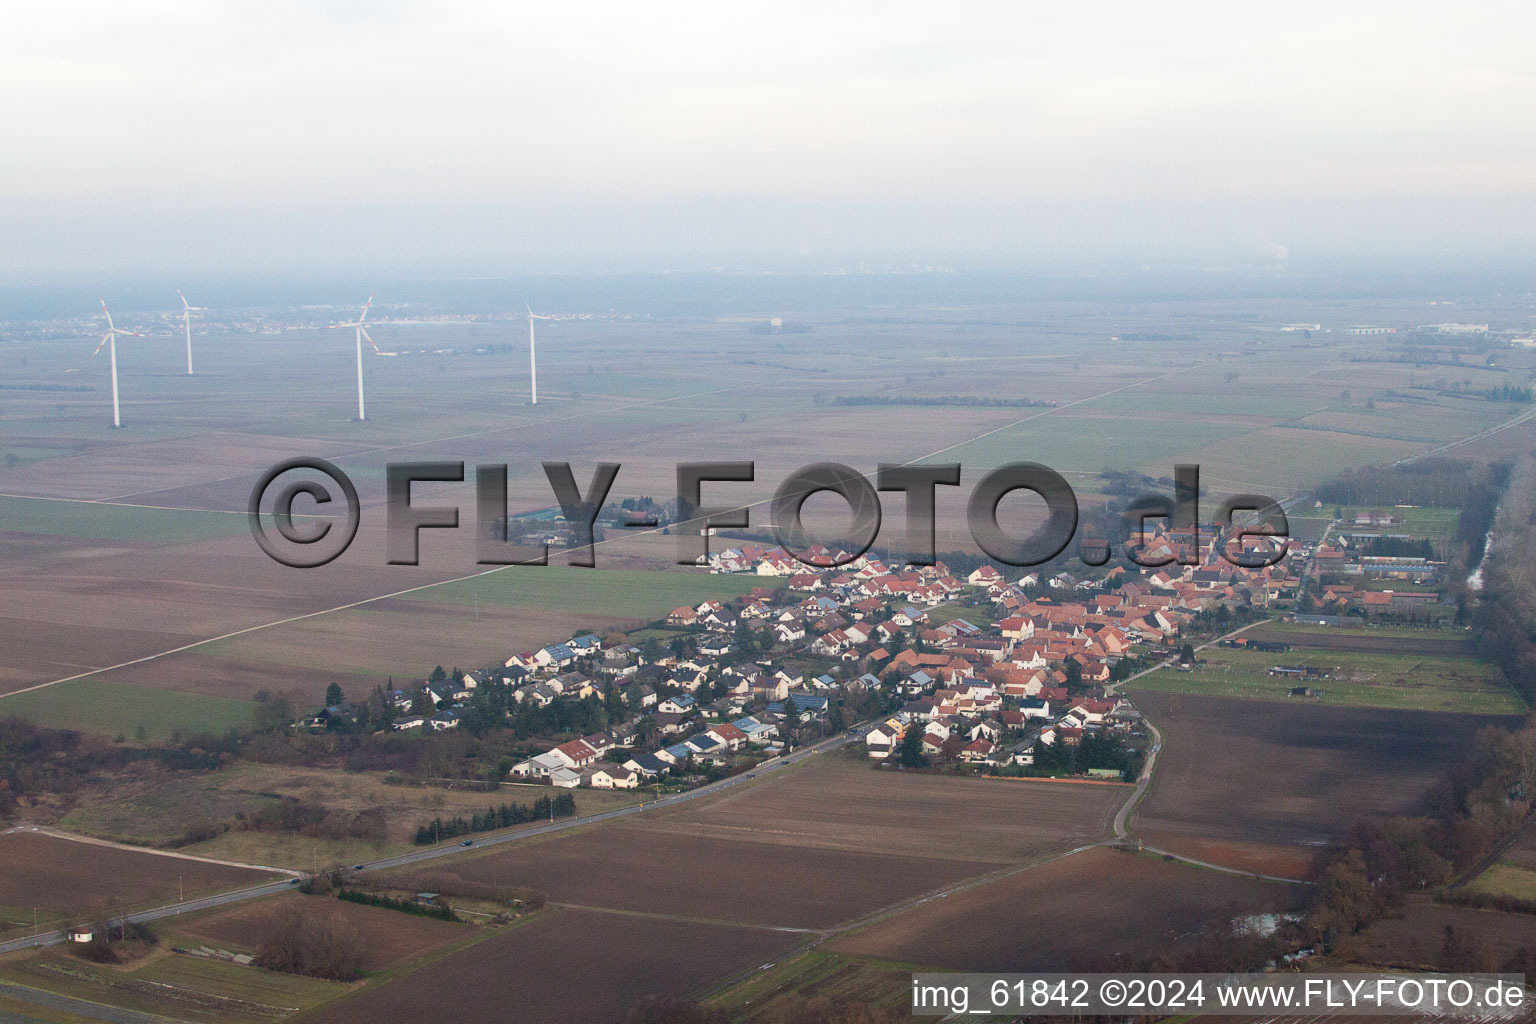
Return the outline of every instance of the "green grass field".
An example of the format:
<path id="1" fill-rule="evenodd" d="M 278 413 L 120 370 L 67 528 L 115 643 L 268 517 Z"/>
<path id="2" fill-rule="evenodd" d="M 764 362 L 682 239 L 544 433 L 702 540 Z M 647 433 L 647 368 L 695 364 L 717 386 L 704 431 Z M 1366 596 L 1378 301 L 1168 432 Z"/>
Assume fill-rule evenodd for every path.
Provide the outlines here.
<path id="1" fill-rule="evenodd" d="M 1218 425 L 1194 415 L 1174 416 L 1099 416 L 1093 402 L 1078 409 L 1034 418 L 986 437 L 960 445 L 944 454 L 943 459 L 990 467 L 1023 459 L 1041 462 L 1062 473 L 1068 470 L 1097 471 L 1104 468 L 1145 470 L 1155 476 L 1171 474 L 1174 462 L 1208 442 Z M 1223 434 L 1242 434 L 1252 429 L 1222 424 Z M 1019 409 L 1017 420 L 1045 410 Z"/>
<path id="2" fill-rule="evenodd" d="M 88 679 L 83 679 L 0 698 L 0 713 L 19 716 L 43 727 L 70 729 L 135 740 L 165 740 L 180 732 L 182 736 L 203 733 L 221 734 L 230 729 L 249 728 L 256 706 L 253 702 Z"/>
<path id="3" fill-rule="evenodd" d="M 69 915 L 59 914 L 38 908 L 26 907 L 14 907 L 0 905 L 0 937 L 14 937 L 34 934 L 38 931 L 65 925 L 69 920 Z"/>
<path id="4" fill-rule="evenodd" d="M 1460 515 L 1460 509 L 1425 507 L 1400 508 L 1393 506 L 1343 506 L 1344 515 L 1339 528 L 1344 531 L 1377 532 L 1410 535 L 1429 539 L 1435 542 L 1447 540 L 1454 536 Z M 1401 520 L 1399 524 L 1377 527 L 1365 526 L 1355 527 L 1352 522 L 1357 513 L 1386 512 Z M 1337 507 L 1325 505 L 1324 512 L 1332 516 Z"/>
<path id="5" fill-rule="evenodd" d="M 61 827 L 79 833 L 136 845 L 161 845 L 179 838 L 196 828 L 217 827 L 241 812 L 254 813 L 276 802 L 273 798 L 250 793 L 220 790 L 201 777 L 173 778 L 129 796 L 118 795 L 115 799 L 76 807 L 60 821 Z"/>
<path id="6" fill-rule="evenodd" d="M 104 967 L 86 962 L 57 947 L 0 966 L 0 978 L 83 1000 L 200 1024 L 255 1024 L 288 1016 L 345 993 L 351 986 L 158 951 L 138 966 Z"/>
<path id="7" fill-rule="evenodd" d="M 1338 403 L 1312 395 L 1296 396 L 1234 393 L 1216 393 L 1202 395 L 1199 400 L 1200 411 L 1204 414 L 1282 421 L 1297 419 L 1331 408 Z M 1158 393 L 1148 390 L 1132 390 L 1095 400 L 1091 407 L 1095 412 L 1110 411 L 1133 413 L 1164 413 L 1183 414 L 1188 412 L 1192 400 L 1185 394 Z"/>
<path id="8" fill-rule="evenodd" d="M 963 619 L 983 629 L 990 629 L 996 620 L 988 608 L 973 608 L 955 604 L 949 604 L 927 609 L 930 627 L 935 627 L 956 619 Z"/>
<path id="9" fill-rule="evenodd" d="M 1382 654 L 1310 649 L 1298 646 L 1282 654 L 1215 648 L 1201 652 L 1206 664 L 1190 673 L 1167 667 L 1133 682 L 1131 690 L 1272 700 L 1311 700 L 1327 705 L 1388 708 L 1486 714 L 1522 714 L 1527 708 L 1493 665 L 1473 658 Z M 1276 666 L 1312 666 L 1326 671 L 1330 678 L 1308 680 L 1267 675 L 1269 667 Z M 1305 685 L 1321 692 L 1322 697 L 1289 697 L 1289 689 Z"/>
<path id="10" fill-rule="evenodd" d="M 231 830 L 213 839 L 185 847 L 177 851 L 192 855 L 236 862 L 305 871 L 346 866 L 407 852 L 415 848 L 405 843 L 375 843 L 354 839 L 327 839 L 272 832 Z"/>
<path id="11" fill-rule="evenodd" d="M 1427 637 L 1470 638 L 1470 633 L 1467 629 L 1453 628 L 1369 624 L 1362 621 L 1358 627 L 1318 626 L 1281 619 L 1274 619 L 1261 629 L 1266 634 L 1286 634 L 1286 640 L 1293 643 L 1304 644 L 1307 637 L 1352 636 L 1362 636 L 1404 639 L 1419 639 Z"/>
<path id="12" fill-rule="evenodd" d="M 657 619 L 682 604 L 695 605 L 709 599 L 730 599 L 749 592 L 756 587 L 777 585 L 773 579 L 746 575 L 714 575 L 681 567 L 674 570 L 597 570 L 558 566 L 536 567 L 514 566 L 493 574 L 432 588 L 411 596 L 413 600 L 469 605 L 476 601 L 504 607 L 578 611 L 600 609 L 604 615 L 647 620 Z"/>
<path id="13" fill-rule="evenodd" d="M 291 1011 L 306 1008 L 341 994 L 348 987 L 337 983 L 185 956 L 159 958 L 135 974 L 138 979 L 159 985 L 204 993 L 223 999 L 258 1005 L 280 1007 Z M 222 1008 L 210 1016 L 214 1020 L 229 1019 Z"/>
<path id="14" fill-rule="evenodd" d="M 248 530 L 244 514 L 208 511 L 193 511 L 19 497 L 0 497 L 0 530 L 98 540 L 152 542 L 188 542 L 228 536 Z"/>
<path id="15" fill-rule="evenodd" d="M 31 1024 L 45 1021 L 49 1024 L 100 1024 L 95 1018 L 81 1016 L 54 1008 L 46 1008 L 24 1000 L 9 996 L 4 989 L 0 989 L 0 1020 L 13 1021 L 17 1024 Z"/>
<path id="16" fill-rule="evenodd" d="M 1496 896 L 1512 897 L 1524 901 L 1536 903 L 1536 871 L 1503 863 L 1495 863 L 1467 885 L 1468 891 Z"/>

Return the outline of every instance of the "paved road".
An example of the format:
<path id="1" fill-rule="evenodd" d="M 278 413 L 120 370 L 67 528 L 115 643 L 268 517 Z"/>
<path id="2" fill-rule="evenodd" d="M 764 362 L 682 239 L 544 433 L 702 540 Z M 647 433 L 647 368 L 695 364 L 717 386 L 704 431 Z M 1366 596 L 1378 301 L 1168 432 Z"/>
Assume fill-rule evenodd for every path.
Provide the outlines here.
<path id="1" fill-rule="evenodd" d="M 197 899 L 171 904 L 137 913 L 126 915 L 126 920 L 137 923 L 145 923 L 199 910 L 207 909 L 285 891 L 297 885 L 300 879 L 291 878 Z M 0 954 L 36 946 L 48 946 L 64 941 L 66 937 L 66 930 L 59 930 L 11 940 L 0 944 Z"/>
<path id="2" fill-rule="evenodd" d="M 677 805 L 739 786 L 852 742 L 865 724 L 765 762 L 747 773 L 653 801 L 574 818 L 569 818 L 533 827 L 475 837 L 467 847 L 463 842 L 439 845 L 362 864 L 362 870 L 382 870 L 466 853 L 488 847 L 553 833 Z M 203 898 L 176 903 L 128 915 L 126 920 L 137 923 L 145 923 L 287 891 L 299 884 L 300 878 L 289 878 Z M 0 942 L 0 954 L 33 947 L 54 945 L 66 940 L 66 930 L 58 930 Z"/>

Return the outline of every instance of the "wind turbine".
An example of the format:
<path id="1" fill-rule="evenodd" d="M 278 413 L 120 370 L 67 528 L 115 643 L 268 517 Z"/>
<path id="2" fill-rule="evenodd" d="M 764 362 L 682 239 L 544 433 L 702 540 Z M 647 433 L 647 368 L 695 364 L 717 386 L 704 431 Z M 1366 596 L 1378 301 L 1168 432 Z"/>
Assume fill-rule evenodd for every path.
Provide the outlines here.
<path id="1" fill-rule="evenodd" d="M 190 313 L 194 311 L 204 311 L 207 307 L 195 307 L 190 305 L 178 288 L 177 293 L 183 303 L 184 309 L 182 316 L 186 340 L 187 374 L 193 376 L 192 349 L 192 337 L 190 327 Z"/>
<path id="2" fill-rule="evenodd" d="M 364 323 L 373 298 L 371 293 L 360 314 L 358 320 L 331 325 L 329 329 L 336 329 L 350 327 L 355 328 L 358 399 L 358 421 L 365 421 L 364 389 L 363 376 L 362 343 L 365 338 L 375 351 L 379 352 L 378 347 L 366 331 Z"/>
<path id="3" fill-rule="evenodd" d="M 115 337 L 120 334 L 143 338 L 141 333 L 115 328 L 103 297 L 101 303 L 108 327 L 92 354 L 92 358 L 99 354 L 103 346 L 108 347 L 111 372 L 113 415 L 113 428 L 120 428 L 121 424 L 120 417 L 119 392 L 115 346 Z"/>
<path id="4" fill-rule="evenodd" d="M 534 321 L 539 319 L 546 320 L 553 320 L 553 317 L 533 314 L 529 305 L 525 302 L 525 307 L 528 312 L 530 353 L 531 397 L 531 405 L 537 405 L 537 383 Z"/>

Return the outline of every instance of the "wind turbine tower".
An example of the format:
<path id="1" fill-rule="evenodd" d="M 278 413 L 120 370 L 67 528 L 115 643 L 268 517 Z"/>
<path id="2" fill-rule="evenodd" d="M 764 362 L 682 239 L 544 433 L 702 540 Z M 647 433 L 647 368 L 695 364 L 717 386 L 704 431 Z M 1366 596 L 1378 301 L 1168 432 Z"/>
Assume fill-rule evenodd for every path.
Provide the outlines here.
<path id="1" fill-rule="evenodd" d="M 192 307 L 187 301 L 184 295 L 177 288 L 177 293 L 183 303 L 184 309 L 182 316 L 186 340 L 187 374 L 193 376 L 192 347 L 192 337 L 190 327 L 190 313 L 194 311 L 204 311 L 206 307 Z"/>
<path id="2" fill-rule="evenodd" d="M 103 298 L 101 304 L 107 323 L 107 329 L 98 345 L 92 354 L 93 359 L 100 352 L 103 346 L 108 347 L 111 374 L 113 417 L 113 428 L 121 428 L 117 366 L 115 347 L 115 337 L 120 334 L 138 337 L 144 336 L 136 332 L 115 328 L 111 317 Z"/>
<path id="3" fill-rule="evenodd" d="M 364 325 L 373 297 L 371 293 L 357 320 L 330 325 L 329 330 L 350 327 L 355 328 L 356 360 L 356 371 L 358 402 L 358 421 L 366 420 L 365 411 L 362 350 L 362 343 L 365 338 L 375 352 L 379 352 L 377 346 L 367 332 Z"/>

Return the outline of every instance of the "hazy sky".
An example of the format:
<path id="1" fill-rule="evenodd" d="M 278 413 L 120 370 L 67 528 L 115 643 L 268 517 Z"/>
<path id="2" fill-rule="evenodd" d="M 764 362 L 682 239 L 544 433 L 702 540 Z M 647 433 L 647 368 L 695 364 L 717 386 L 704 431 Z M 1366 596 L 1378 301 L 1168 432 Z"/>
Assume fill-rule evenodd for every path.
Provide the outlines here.
<path id="1" fill-rule="evenodd" d="M 335 264 L 482 273 L 547 269 L 908 261 L 962 266 L 1075 258 L 1303 259 L 1310 253 L 1516 252 L 1536 234 L 1536 7 L 1527 2 L 1013 3 L 616 4 L 177 2 L 11 4 L 0 50 L 0 271 L 25 277 L 68 271 L 192 266 L 291 269 Z"/>

